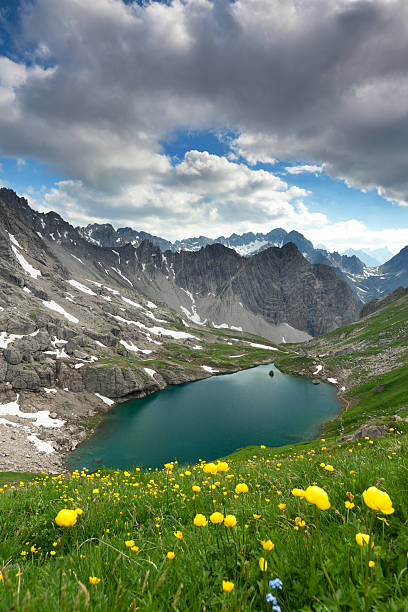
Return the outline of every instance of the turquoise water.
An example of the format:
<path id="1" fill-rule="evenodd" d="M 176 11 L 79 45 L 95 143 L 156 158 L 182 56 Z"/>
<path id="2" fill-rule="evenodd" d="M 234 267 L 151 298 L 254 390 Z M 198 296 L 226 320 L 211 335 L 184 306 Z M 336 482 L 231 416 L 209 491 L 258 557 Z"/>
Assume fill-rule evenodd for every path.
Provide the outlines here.
<path id="1" fill-rule="evenodd" d="M 199 458 L 207 460 L 222 457 L 241 447 L 264 444 L 268 446 L 279 446 L 313 438 L 318 435 L 321 423 L 339 413 L 341 406 L 334 387 L 327 384 L 313 385 L 310 379 L 282 374 L 274 366 L 266 365 L 227 375 L 217 376 L 183 385 L 171 386 L 160 392 L 143 399 L 134 400 L 114 407 L 108 414 L 94 435 L 71 453 L 68 463 L 70 468 L 86 467 L 91 470 L 103 467 L 122 469 L 138 465 L 149 467 L 160 467 L 166 462 L 176 459 L 180 462 L 196 462 Z M 272 378 L 268 374 L 271 369 L 276 373 Z"/>

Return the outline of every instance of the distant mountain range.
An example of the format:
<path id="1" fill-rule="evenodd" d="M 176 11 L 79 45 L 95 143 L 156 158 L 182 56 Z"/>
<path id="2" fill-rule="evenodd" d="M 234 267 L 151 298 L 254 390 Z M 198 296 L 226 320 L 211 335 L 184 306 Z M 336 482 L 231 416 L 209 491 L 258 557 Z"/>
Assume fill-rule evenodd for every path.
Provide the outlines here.
<path id="1" fill-rule="evenodd" d="M 387 291 L 394 289 L 401 284 L 398 280 L 399 276 L 404 277 L 404 269 L 396 268 L 386 268 L 385 275 L 379 265 L 386 259 L 392 260 L 392 254 L 387 248 L 377 249 L 349 249 L 346 253 L 330 252 L 323 248 L 314 248 L 313 244 L 301 233 L 293 230 L 288 232 L 282 228 L 276 228 L 265 234 L 249 232 L 241 235 L 235 233 L 228 237 L 223 236 L 213 239 L 203 236 L 179 240 L 173 243 L 157 236 L 135 230 L 131 228 L 120 228 L 116 231 L 111 224 L 94 224 L 76 228 L 79 234 L 90 243 L 105 247 L 117 247 L 131 244 L 136 248 L 146 239 L 163 251 L 179 252 L 184 251 L 196 252 L 209 245 L 220 244 L 232 249 L 242 256 L 247 257 L 253 256 L 272 247 L 282 247 L 287 244 L 291 243 L 295 244 L 304 257 L 312 264 L 325 264 L 334 268 L 340 278 L 348 283 L 359 302 L 363 304 L 382 295 Z"/>
<path id="2" fill-rule="evenodd" d="M 369 248 L 355 250 L 355 249 L 350 248 L 342 253 L 345 255 L 352 256 L 354 255 L 360 259 L 366 266 L 371 267 L 376 267 L 381 265 L 390 259 L 393 255 L 391 251 L 386 247 L 376 249 L 367 249 Z"/>

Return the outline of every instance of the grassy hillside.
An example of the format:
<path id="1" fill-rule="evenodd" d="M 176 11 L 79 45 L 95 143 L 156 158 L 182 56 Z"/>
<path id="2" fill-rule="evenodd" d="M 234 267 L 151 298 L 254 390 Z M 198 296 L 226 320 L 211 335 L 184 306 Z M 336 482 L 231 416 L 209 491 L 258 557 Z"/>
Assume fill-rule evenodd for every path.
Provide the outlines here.
<path id="1" fill-rule="evenodd" d="M 408 595 L 407 550 L 408 424 L 404 424 L 380 441 L 365 440 L 351 444 L 329 444 L 323 439 L 303 446 L 303 451 L 287 447 L 279 451 L 262 447 L 251 450 L 251 456 L 231 458 L 227 470 L 213 475 L 204 472 L 202 465 L 152 471 L 77 473 L 55 477 L 41 476 L 32 481 L 4 484 L 0 489 L 0 511 L 2 518 L 0 537 L 0 609 L 5 610 L 273 610 L 273 604 L 266 601 L 268 592 L 275 596 L 281 611 L 365 610 L 404 611 Z M 363 502 L 362 491 L 375 484 L 390 495 L 396 513 L 388 515 L 375 512 L 370 560 L 376 565 L 368 568 L 368 582 L 365 581 L 367 547 L 361 548 L 354 537 L 360 532 L 370 534 L 371 511 Z M 290 493 L 295 487 L 304 489 L 316 482 L 327 492 L 332 507 L 322 510 Z M 68 527 L 58 526 L 54 518 L 62 508 L 82 508 L 75 525 Z M 236 516 L 236 525 L 212 524 L 209 518 L 213 512 Z M 208 522 L 205 526 L 196 526 L 193 521 L 196 514 L 203 514 Z M 270 587 L 268 582 L 277 578 L 282 581 L 282 589 Z M 234 583 L 231 593 L 223 591 L 223 580 Z M 238 483 L 247 484 L 248 492 L 236 493 Z M 353 497 L 354 508 L 347 510 L 344 503 Z M 273 550 L 265 550 L 262 543 L 271 540 Z M 328 575 L 336 594 L 338 606 L 324 571 Z M 201 488 L 195 494 L 192 486 Z"/>
<path id="2" fill-rule="evenodd" d="M 325 434 L 338 435 L 350 432 L 371 419 L 393 414 L 408 405 L 408 288 L 403 294 L 397 297 L 378 311 L 352 324 L 345 326 L 302 345 L 291 345 L 292 349 L 302 354 L 278 355 L 274 363 L 285 372 L 312 376 L 318 364 L 323 366 L 317 377 L 338 379 L 339 386 L 343 385 L 347 388 L 340 396 L 345 407 L 344 412 L 335 419 L 325 425 Z"/>

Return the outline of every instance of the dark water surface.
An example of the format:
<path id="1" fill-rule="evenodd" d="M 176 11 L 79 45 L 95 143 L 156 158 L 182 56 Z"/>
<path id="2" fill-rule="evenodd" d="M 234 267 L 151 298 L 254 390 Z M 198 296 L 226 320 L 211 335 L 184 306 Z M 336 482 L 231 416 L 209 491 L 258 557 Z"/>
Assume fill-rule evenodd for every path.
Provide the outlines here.
<path id="1" fill-rule="evenodd" d="M 310 379 L 282 374 L 273 366 L 265 365 L 232 374 L 217 376 L 183 385 L 171 386 L 162 391 L 143 399 L 133 400 L 115 407 L 109 412 L 101 425 L 92 437 L 71 453 L 68 464 L 70 468 L 86 467 L 92 470 L 101 467 L 122 469 L 138 465 L 152 467 L 160 467 L 166 462 L 176 459 L 180 462 L 195 462 L 200 458 L 208 460 L 224 456 L 238 448 L 253 445 L 279 446 L 313 438 L 318 435 L 321 424 L 338 413 L 342 409 L 334 387 L 327 384 L 313 385 Z M 276 374 L 271 378 L 268 373 L 272 368 Z"/>

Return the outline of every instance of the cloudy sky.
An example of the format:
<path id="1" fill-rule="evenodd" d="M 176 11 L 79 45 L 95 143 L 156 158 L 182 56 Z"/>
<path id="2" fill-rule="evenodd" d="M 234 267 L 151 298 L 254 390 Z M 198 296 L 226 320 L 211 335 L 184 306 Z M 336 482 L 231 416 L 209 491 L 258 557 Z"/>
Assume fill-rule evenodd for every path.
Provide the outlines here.
<path id="1" fill-rule="evenodd" d="M 388 246 L 394 253 L 408 243 L 408 1 L 402 0 L 182 0 L 155 1 L 107 0 L 2 0 L 0 6 L 0 182 L 27 196 L 32 206 L 41 210 L 55 210 L 75 225 L 110 222 L 116 227 L 128 225 L 172 240 L 202 234 L 212 237 L 249 231 L 265 232 L 275 227 L 299 230 L 314 242 L 335 249 Z"/>

